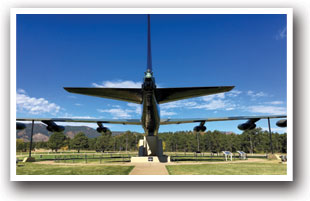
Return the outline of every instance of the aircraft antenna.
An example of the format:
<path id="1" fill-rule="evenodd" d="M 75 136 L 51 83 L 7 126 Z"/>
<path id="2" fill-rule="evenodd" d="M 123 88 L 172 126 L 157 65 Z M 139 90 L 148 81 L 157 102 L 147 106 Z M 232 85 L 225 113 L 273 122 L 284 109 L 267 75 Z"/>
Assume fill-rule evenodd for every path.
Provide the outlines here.
<path id="1" fill-rule="evenodd" d="M 152 62 L 151 47 L 151 40 L 150 25 L 150 14 L 146 15 L 148 16 L 148 37 L 147 52 L 147 71 L 152 72 Z"/>

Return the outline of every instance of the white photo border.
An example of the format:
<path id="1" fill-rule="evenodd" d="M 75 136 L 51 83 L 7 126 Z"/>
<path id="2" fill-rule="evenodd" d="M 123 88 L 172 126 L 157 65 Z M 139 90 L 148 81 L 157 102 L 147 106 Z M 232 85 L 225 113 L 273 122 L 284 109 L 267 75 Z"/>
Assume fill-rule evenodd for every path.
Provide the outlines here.
<path id="1" fill-rule="evenodd" d="M 10 27 L 10 114 L 10 180 L 13 181 L 293 181 L 293 9 L 291 8 L 11 8 Z M 287 175 L 16 175 L 16 88 L 16 14 L 286 14 L 287 18 L 287 121 L 287 153 L 288 157 L 287 166 Z"/>

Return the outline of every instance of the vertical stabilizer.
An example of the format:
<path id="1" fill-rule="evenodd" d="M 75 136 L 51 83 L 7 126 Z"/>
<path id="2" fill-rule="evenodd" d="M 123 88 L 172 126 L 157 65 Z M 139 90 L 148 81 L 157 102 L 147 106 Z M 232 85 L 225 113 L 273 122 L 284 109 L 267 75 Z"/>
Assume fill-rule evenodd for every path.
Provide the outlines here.
<path id="1" fill-rule="evenodd" d="M 151 40 L 150 25 L 150 14 L 147 15 L 148 19 L 148 35 L 147 50 L 147 72 L 152 72 L 152 62 L 151 47 Z"/>

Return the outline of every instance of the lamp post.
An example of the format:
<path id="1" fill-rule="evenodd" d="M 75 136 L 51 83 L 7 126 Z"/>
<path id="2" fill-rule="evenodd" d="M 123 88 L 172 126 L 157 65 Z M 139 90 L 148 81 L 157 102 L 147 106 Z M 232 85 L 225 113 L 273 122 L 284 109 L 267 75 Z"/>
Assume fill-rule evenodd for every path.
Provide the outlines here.
<path id="1" fill-rule="evenodd" d="M 32 146 L 33 134 L 34 124 L 34 120 L 32 120 L 32 125 L 31 134 L 30 141 L 29 154 L 29 158 L 31 158 L 31 152 Z"/>
<path id="2" fill-rule="evenodd" d="M 199 136 L 197 135 L 200 135 L 200 132 L 196 132 L 197 140 L 197 150 L 199 153 L 200 149 L 199 140 Z"/>
<path id="3" fill-rule="evenodd" d="M 270 118 L 268 118 L 268 126 L 269 130 L 270 144 L 270 150 L 272 154 L 274 153 L 273 150 L 272 140 L 272 136 L 270 124 Z"/>

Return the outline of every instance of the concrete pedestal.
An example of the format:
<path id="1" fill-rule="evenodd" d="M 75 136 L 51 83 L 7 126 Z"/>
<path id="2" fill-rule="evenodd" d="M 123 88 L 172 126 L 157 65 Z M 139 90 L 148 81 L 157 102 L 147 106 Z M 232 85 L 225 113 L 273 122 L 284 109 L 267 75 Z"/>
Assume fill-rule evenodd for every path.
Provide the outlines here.
<path id="1" fill-rule="evenodd" d="M 170 162 L 170 157 L 168 156 L 163 155 L 161 156 L 145 156 L 135 157 L 131 157 L 131 162 L 134 163 L 161 163 Z"/>
<path id="2" fill-rule="evenodd" d="M 159 140 L 157 136 L 145 136 L 144 139 L 140 139 L 138 144 L 139 148 L 138 155 L 140 157 L 133 157 L 131 158 L 131 162 L 138 163 L 159 162 L 170 162 L 170 157 L 163 155 L 163 150 L 162 141 L 160 138 Z"/>
<path id="3" fill-rule="evenodd" d="M 139 140 L 139 156 L 162 156 L 163 154 L 162 140 L 158 139 L 158 137 L 156 136 L 145 136 L 144 139 Z"/>

